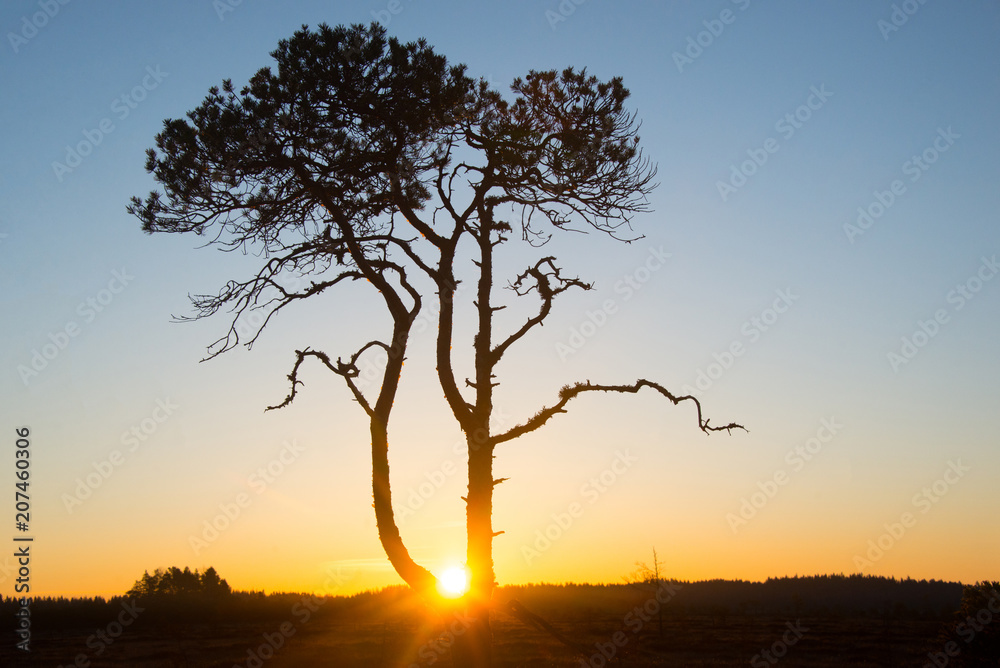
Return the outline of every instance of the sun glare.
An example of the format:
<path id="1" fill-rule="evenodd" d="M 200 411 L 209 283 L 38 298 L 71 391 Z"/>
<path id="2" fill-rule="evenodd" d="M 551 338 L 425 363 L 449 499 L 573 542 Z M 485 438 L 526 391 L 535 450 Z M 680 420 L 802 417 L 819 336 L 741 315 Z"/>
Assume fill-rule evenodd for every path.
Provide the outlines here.
<path id="1" fill-rule="evenodd" d="M 449 568 L 441 573 L 438 579 L 438 590 L 441 595 L 447 598 L 458 598 L 465 594 L 469 587 L 469 576 L 468 571 L 463 567 L 458 566 Z"/>

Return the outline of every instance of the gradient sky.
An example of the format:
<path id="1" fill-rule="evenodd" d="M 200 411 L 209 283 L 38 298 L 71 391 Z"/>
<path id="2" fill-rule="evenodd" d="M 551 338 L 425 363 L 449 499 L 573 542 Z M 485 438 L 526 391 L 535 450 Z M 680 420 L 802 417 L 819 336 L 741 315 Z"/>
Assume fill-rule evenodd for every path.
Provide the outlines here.
<path id="1" fill-rule="evenodd" d="M 224 318 L 174 325 L 169 317 L 189 313 L 188 293 L 207 293 L 254 270 L 257 258 L 225 255 L 182 236 L 145 236 L 124 207 L 155 186 L 142 164 L 163 119 L 181 116 L 226 77 L 241 86 L 299 26 L 380 21 L 404 41 L 424 36 L 438 51 L 501 88 L 530 69 L 584 67 L 601 78 L 622 75 L 642 123 L 642 144 L 660 170 L 651 212 L 634 220 L 644 239 L 627 246 L 596 235 L 565 235 L 551 244 L 567 273 L 595 282 L 594 291 L 566 295 L 544 327 L 509 353 L 501 369 L 497 419 L 509 427 L 553 400 L 560 385 L 580 380 L 619 384 L 643 377 L 697 392 L 713 422 L 741 421 L 751 432 L 704 436 L 690 407 L 672 407 L 653 394 L 579 398 L 544 430 L 498 447 L 495 473 L 509 479 L 494 495 L 498 582 L 618 581 L 656 548 L 668 575 L 687 580 L 853 572 L 966 581 L 998 579 L 1000 471 L 996 421 L 1000 301 L 997 157 L 1000 153 L 1000 6 L 995 2 L 581 2 L 364 2 L 221 0 L 49 4 L 7 1 L 0 10 L 0 147 L 0 268 L 4 319 L 0 382 L 8 486 L 13 481 L 15 427 L 31 428 L 32 594 L 86 595 L 123 593 L 145 570 L 174 565 L 216 569 L 236 588 L 344 593 L 398 582 L 378 543 L 371 500 L 367 421 L 339 378 L 309 366 L 301 395 L 289 409 L 262 412 L 285 397 L 294 349 L 309 346 L 340 356 L 379 333 L 386 319 L 360 287 L 289 309 L 254 346 L 199 364 L 207 345 L 226 330 Z M 415 339 L 397 405 L 390 452 L 395 505 L 405 542 L 418 562 L 435 571 L 464 560 L 464 461 L 460 435 L 433 377 L 431 327 Z M 509 243 L 498 284 L 537 258 L 537 251 Z M 13 594 L 13 558 L 0 559 L 0 593 Z M 455 348 L 471 345 L 469 310 Z M 204 523 L 230 524 L 210 541 Z M 66 153 L 83 143 L 79 164 Z"/>

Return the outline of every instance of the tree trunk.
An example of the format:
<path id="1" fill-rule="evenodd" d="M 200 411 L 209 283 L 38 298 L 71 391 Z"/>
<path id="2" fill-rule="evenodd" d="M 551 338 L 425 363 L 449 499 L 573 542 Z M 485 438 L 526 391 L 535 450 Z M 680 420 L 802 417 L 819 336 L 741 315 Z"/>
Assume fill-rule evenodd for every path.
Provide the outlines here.
<path id="1" fill-rule="evenodd" d="M 373 502 L 379 539 L 388 558 L 394 569 L 404 581 L 422 595 L 434 592 L 436 579 L 430 572 L 414 562 L 402 541 L 393 513 L 389 480 L 387 433 L 384 424 L 373 418 L 371 422 L 373 470 Z"/>
<path id="2" fill-rule="evenodd" d="M 370 429 L 372 440 L 373 502 L 379 539 L 392 566 L 404 581 L 422 595 L 435 592 L 436 579 L 430 572 L 414 562 L 403 543 L 395 521 L 391 498 L 387 424 L 396 394 L 409 331 L 410 321 L 403 316 L 396 316 L 393 337 L 393 345 L 388 356 L 381 389 L 370 418 Z"/>
<path id="3" fill-rule="evenodd" d="M 469 483 L 467 501 L 467 567 L 471 575 L 470 589 L 466 596 L 465 612 L 467 627 L 465 633 L 457 639 L 453 655 L 456 667 L 489 668 L 492 664 L 491 650 L 492 640 L 490 621 L 490 607 L 495 579 L 492 556 L 492 494 L 493 490 L 492 449 L 486 442 L 488 438 L 487 428 L 483 427 L 467 435 L 469 451 Z"/>
<path id="4" fill-rule="evenodd" d="M 488 606 L 480 606 L 470 601 L 463 614 L 462 626 L 464 632 L 457 636 L 452 651 L 453 667 L 458 668 L 490 668 L 492 664 L 492 640 Z"/>
<path id="5" fill-rule="evenodd" d="M 476 304 L 479 325 L 475 340 L 475 383 L 476 399 L 470 423 L 466 429 L 466 439 L 469 453 L 468 472 L 469 480 L 467 502 L 467 568 L 471 575 L 470 589 L 466 597 L 469 628 L 457 642 L 453 654 L 456 666 L 482 668 L 489 668 L 492 664 L 491 648 L 490 607 L 495 581 L 492 554 L 493 531 L 492 524 L 492 501 L 494 482 L 492 467 L 493 453 L 490 430 L 493 389 L 492 321 L 494 310 L 491 303 L 493 276 L 492 260 L 493 246 L 491 235 L 492 221 L 488 211 L 480 208 L 480 229 L 478 239 L 480 249 L 479 274 Z"/>

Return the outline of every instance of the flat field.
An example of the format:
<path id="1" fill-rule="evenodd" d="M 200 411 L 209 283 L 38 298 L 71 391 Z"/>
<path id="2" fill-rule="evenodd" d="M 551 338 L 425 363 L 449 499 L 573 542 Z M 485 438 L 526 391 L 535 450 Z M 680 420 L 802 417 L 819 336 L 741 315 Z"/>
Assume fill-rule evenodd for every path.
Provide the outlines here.
<path id="1" fill-rule="evenodd" d="M 729 615 L 724 618 L 701 616 L 665 620 L 662 636 L 654 621 L 635 634 L 623 629 L 621 617 L 597 617 L 584 621 L 563 622 L 550 620 L 554 628 L 592 653 L 589 661 L 545 632 L 527 627 L 517 620 L 502 617 L 494 622 L 496 666 L 508 667 L 577 666 L 748 666 L 755 656 L 766 650 L 781 654 L 781 666 L 921 666 L 928 660 L 927 653 L 941 650 L 940 622 L 805 617 L 797 620 L 770 617 Z M 218 668 L 251 667 L 336 666 L 364 668 L 426 666 L 452 667 L 447 647 L 452 637 L 449 632 L 403 623 L 357 623 L 318 618 L 300 626 L 288 637 L 280 636 L 280 622 L 203 625 L 171 625 L 160 630 L 143 629 L 129 630 L 98 654 L 99 640 L 86 644 L 93 631 L 34 632 L 30 656 L 14 650 L 8 642 L 0 653 L 1 665 L 102 667 L 107 666 L 158 667 L 204 666 Z M 616 646 L 612 637 L 621 630 L 627 642 Z M 803 631 L 800 639 L 788 628 L 790 623 Z M 756 665 L 773 665 L 761 654 Z M 782 646 L 784 636 L 796 642 Z M 600 650 L 613 656 L 606 661 Z"/>

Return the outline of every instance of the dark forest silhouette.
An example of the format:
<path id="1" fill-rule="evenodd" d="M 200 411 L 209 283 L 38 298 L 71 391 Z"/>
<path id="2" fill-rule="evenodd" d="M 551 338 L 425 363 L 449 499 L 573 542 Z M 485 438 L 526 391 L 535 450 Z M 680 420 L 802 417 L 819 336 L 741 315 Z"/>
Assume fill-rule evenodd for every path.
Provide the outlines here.
<path id="1" fill-rule="evenodd" d="M 661 582 L 677 587 L 671 601 L 663 609 L 668 620 L 687 614 L 738 616 L 773 615 L 858 616 L 951 621 L 957 614 L 962 619 L 988 606 L 991 595 L 1000 598 L 1000 582 L 971 585 L 935 580 L 898 579 L 864 575 L 828 575 L 769 579 L 763 582 L 716 580 L 693 582 L 665 579 Z M 176 623 L 191 622 L 190 614 L 214 599 L 227 616 L 234 613 L 234 621 L 288 617 L 287 601 L 310 594 L 233 591 L 227 588 L 185 589 L 167 587 L 151 594 L 136 584 L 126 595 L 107 598 L 38 597 L 32 600 L 33 612 L 44 620 L 39 626 L 54 628 L 105 623 L 125 600 L 133 600 L 154 614 L 145 616 L 167 622 L 170 613 L 177 613 Z M 649 592 L 629 584 L 532 584 L 503 586 L 506 596 L 516 595 L 556 619 L 576 619 L 596 614 L 613 614 L 628 609 L 636 601 L 649 597 Z M 327 612 L 362 610 L 366 616 L 378 616 L 378 609 L 398 610 L 400 601 L 415 601 L 409 610 L 421 610 L 421 599 L 412 595 L 405 587 L 395 586 L 348 596 L 322 597 L 338 603 L 329 607 Z M 12 611 L 16 609 L 17 598 L 5 597 L 2 604 Z M 211 617 L 215 609 L 202 609 L 203 617 Z M 388 604 L 372 603 L 381 599 Z M 1000 632 L 999 623 L 993 634 Z"/>
<path id="2" fill-rule="evenodd" d="M 583 584 L 538 584 L 502 587 L 497 590 L 499 608 L 512 599 L 520 601 L 560 628 L 563 636 L 593 654 L 596 645 L 582 640 L 585 636 L 606 642 L 616 632 L 625 634 L 620 656 L 636 666 L 660 665 L 671 656 L 673 663 L 689 648 L 714 657 L 724 646 L 738 642 L 746 655 L 730 648 L 726 657 L 746 657 L 771 642 L 787 621 L 802 621 L 810 630 L 798 652 L 795 665 L 830 665 L 821 658 L 839 656 L 850 647 L 859 661 L 883 657 L 884 665 L 921 665 L 928 654 L 948 658 L 948 666 L 992 666 L 1000 655 L 1000 605 L 1000 582 L 985 582 L 972 585 L 932 580 L 897 579 L 863 575 L 773 578 L 760 582 L 714 580 L 691 583 L 662 577 L 662 573 L 644 581 L 607 585 Z M 120 617 L 122 609 L 139 611 L 117 644 L 106 646 L 104 660 L 128 663 L 126 644 L 148 647 L 152 657 L 165 642 L 183 664 L 199 656 L 199 643 L 217 644 L 218 638 L 228 638 L 232 648 L 217 665 L 238 663 L 259 645 L 263 634 L 294 622 L 298 634 L 287 639 L 300 649 L 320 640 L 338 636 L 346 646 L 354 646 L 362 636 L 369 639 L 368 654 L 354 652 L 350 665 L 369 665 L 400 639 L 413 638 L 397 656 L 406 665 L 439 663 L 450 641 L 447 621 L 410 587 L 398 586 L 346 596 L 315 597 L 309 594 L 248 592 L 228 589 L 217 575 L 200 574 L 196 586 L 192 571 L 172 568 L 143 575 L 127 595 L 108 598 L 35 598 L 31 604 L 36 629 L 44 629 L 33 651 L 66 663 L 92 646 L 85 642 Z M 637 623 L 636 611 L 647 607 L 654 593 L 642 583 L 671 589 L 670 601 L 662 607 L 664 625 Z M 0 602 L 0 628 L 12 634 L 18 600 L 8 596 Z M 908 650 L 921 664 L 892 662 L 890 654 Z M 531 636 L 540 644 L 553 642 L 547 633 Z M 57 640 L 61 638 L 66 650 L 60 655 Z"/>
<path id="3" fill-rule="evenodd" d="M 985 583 L 979 586 L 934 580 L 898 579 L 864 575 L 830 575 L 822 576 L 771 578 L 763 582 L 716 580 L 693 582 L 666 579 L 662 582 L 676 585 L 676 592 L 664 609 L 668 621 L 684 615 L 735 616 L 775 615 L 796 616 L 845 616 L 952 621 L 956 615 L 972 615 L 987 605 L 991 591 L 1000 591 L 1000 583 Z M 123 596 L 87 598 L 41 597 L 31 601 L 40 628 L 62 628 L 105 624 L 117 612 L 122 601 L 133 600 L 146 609 L 140 617 L 180 623 L 191 623 L 190 614 L 204 607 L 207 600 L 214 599 L 220 607 L 203 609 L 200 617 L 211 618 L 216 611 L 232 616 L 232 621 L 288 618 L 288 602 L 310 594 L 219 590 L 166 589 L 149 595 L 134 587 Z M 585 618 L 589 616 L 620 614 L 648 597 L 650 593 L 625 582 L 621 584 L 534 584 L 505 586 L 500 590 L 506 598 L 516 596 L 548 617 L 560 620 Z M 367 618 L 379 618 L 382 612 L 408 610 L 411 615 L 427 609 L 420 598 L 400 585 L 347 596 L 323 597 L 333 603 L 325 607 L 324 614 L 361 612 Z M 11 610 L 4 623 L 11 623 L 17 599 L 6 596 L 2 604 Z M 995 632 L 1000 631 L 1000 615 Z"/>

